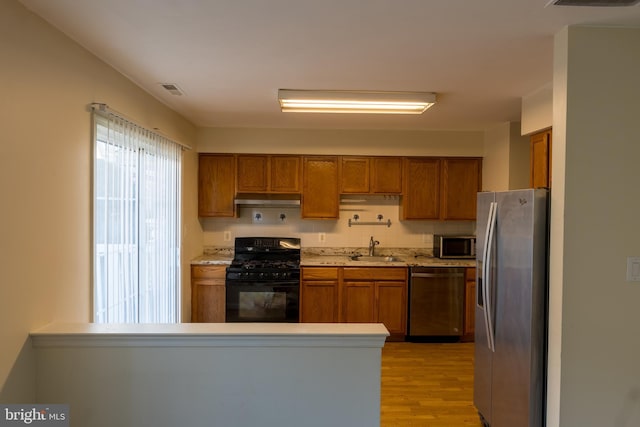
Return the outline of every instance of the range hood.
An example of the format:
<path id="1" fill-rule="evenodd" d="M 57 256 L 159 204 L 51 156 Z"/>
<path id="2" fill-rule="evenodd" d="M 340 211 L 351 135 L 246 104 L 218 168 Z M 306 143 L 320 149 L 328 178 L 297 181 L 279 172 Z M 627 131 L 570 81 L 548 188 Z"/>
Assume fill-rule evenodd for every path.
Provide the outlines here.
<path id="1" fill-rule="evenodd" d="M 249 206 L 272 207 L 300 207 L 300 195 L 294 194 L 238 194 L 234 201 L 235 205 L 240 206 Z"/>

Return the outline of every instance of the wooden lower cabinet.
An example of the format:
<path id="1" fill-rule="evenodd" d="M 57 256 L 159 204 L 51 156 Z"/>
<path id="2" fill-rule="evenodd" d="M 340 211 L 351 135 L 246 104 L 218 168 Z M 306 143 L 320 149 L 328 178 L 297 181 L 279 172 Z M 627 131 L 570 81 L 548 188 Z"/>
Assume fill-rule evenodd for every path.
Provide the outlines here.
<path id="1" fill-rule="evenodd" d="M 375 306 L 376 304 L 376 289 L 375 282 L 358 282 L 344 281 L 342 289 L 342 297 L 343 301 L 342 308 L 342 321 L 348 323 L 369 323 L 377 321 Z"/>
<path id="2" fill-rule="evenodd" d="M 383 323 L 390 333 L 389 340 L 398 341 L 404 340 L 406 333 L 407 299 L 407 267 L 372 267 L 368 268 L 354 267 L 345 267 L 343 271 L 342 300 L 342 311 L 341 321 L 357 323 Z"/>
<path id="3" fill-rule="evenodd" d="M 407 267 L 303 267 L 301 272 L 300 321 L 308 323 L 317 322 L 370 323 L 384 323 L 391 335 L 390 340 L 404 340 L 406 332 L 407 294 Z"/>
<path id="4" fill-rule="evenodd" d="M 465 341 L 473 341 L 475 332 L 475 317 L 476 295 L 476 268 L 466 268 L 465 277 L 465 306 L 464 317 L 463 334 L 462 339 Z"/>
<path id="5" fill-rule="evenodd" d="M 226 266 L 222 265 L 204 266 L 200 265 L 192 265 L 191 270 L 191 322 L 196 323 L 200 322 L 213 323 L 220 323 L 225 322 L 225 316 L 226 294 L 225 282 Z"/>
<path id="6" fill-rule="evenodd" d="M 338 289 L 339 269 L 336 267 L 303 267 L 301 271 L 300 312 L 300 321 L 306 323 L 334 323 L 339 321 L 339 296 Z"/>

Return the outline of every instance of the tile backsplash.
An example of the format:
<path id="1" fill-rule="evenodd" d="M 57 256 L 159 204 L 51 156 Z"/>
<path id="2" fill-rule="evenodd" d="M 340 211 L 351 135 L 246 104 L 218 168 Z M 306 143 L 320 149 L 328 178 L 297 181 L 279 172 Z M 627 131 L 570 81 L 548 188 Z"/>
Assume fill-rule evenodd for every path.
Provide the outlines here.
<path id="1" fill-rule="evenodd" d="M 301 220 L 299 208 L 241 207 L 239 218 L 200 218 L 204 234 L 204 246 L 233 246 L 235 237 L 261 236 L 270 237 L 299 237 L 303 247 L 367 247 L 371 235 L 380 242 L 379 248 L 391 247 L 398 248 L 432 248 L 433 234 L 475 234 L 475 221 L 399 221 L 400 203 L 398 196 L 343 196 L 340 207 L 340 220 Z M 362 225 L 366 223 L 376 222 L 376 225 Z M 387 220 L 391 220 L 391 225 L 387 226 Z M 352 225 L 348 226 L 351 218 Z"/>

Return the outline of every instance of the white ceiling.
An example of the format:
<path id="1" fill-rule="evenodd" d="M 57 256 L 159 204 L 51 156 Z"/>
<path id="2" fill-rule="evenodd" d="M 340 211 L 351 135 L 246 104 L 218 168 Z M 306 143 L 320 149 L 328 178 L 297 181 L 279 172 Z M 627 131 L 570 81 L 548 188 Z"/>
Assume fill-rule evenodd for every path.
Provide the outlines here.
<path id="1" fill-rule="evenodd" d="M 546 7 L 547 0 L 80 0 L 20 0 L 29 8 L 198 126 L 239 127 L 484 130 L 498 123 L 520 120 L 521 98 L 552 81 L 553 35 L 570 24 L 640 26 L 640 7 Z M 279 112 L 277 89 L 297 89 L 422 91 L 438 93 L 438 103 L 420 116 L 301 114 Z M 184 91 L 184 96 L 169 95 L 158 83 L 174 83 Z"/>

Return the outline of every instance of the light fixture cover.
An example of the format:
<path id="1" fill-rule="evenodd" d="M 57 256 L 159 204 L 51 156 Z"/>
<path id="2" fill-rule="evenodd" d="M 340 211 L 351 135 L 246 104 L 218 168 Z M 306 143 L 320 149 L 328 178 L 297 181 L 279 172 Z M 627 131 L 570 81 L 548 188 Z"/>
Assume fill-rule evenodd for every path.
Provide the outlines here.
<path id="1" fill-rule="evenodd" d="M 436 93 L 414 92 L 350 91 L 293 90 L 285 89 L 279 89 L 278 96 L 282 112 L 307 112 L 330 113 L 366 113 L 389 114 L 421 114 L 436 102 Z"/>

